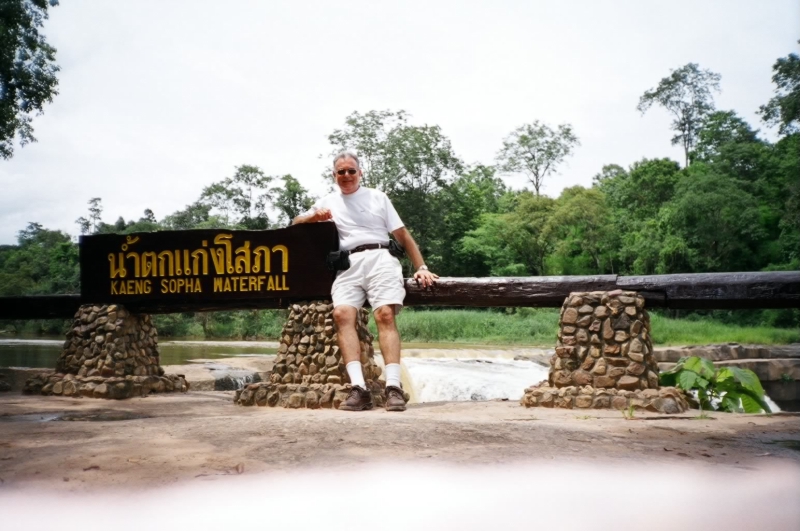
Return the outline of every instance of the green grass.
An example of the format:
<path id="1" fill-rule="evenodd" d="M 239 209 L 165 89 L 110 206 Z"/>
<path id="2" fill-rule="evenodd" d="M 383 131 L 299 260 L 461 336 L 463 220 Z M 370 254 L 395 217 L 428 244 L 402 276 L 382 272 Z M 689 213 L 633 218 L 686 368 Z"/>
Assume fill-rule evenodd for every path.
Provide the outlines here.
<path id="1" fill-rule="evenodd" d="M 800 328 L 779 328 L 764 326 L 740 326 L 722 323 L 709 319 L 698 320 L 672 319 L 656 314 L 651 314 L 651 327 L 653 339 L 656 345 L 701 345 L 705 344 L 733 342 L 744 344 L 786 344 L 800 342 Z"/>
<path id="2" fill-rule="evenodd" d="M 555 347 L 559 310 L 547 308 L 518 308 L 505 310 L 428 310 L 406 309 L 397 317 L 398 327 L 404 342 L 521 345 Z M 155 315 L 154 319 L 160 336 L 230 339 L 277 339 L 288 312 L 281 310 L 244 310 L 240 311 Z M 744 326 L 721 322 L 709 316 L 694 315 L 686 319 L 675 319 L 651 312 L 652 335 L 656 345 L 699 345 L 732 342 L 767 345 L 800 342 L 800 328 L 782 328 L 766 326 Z M 0 322 L 0 331 L 6 331 L 5 335 L 61 335 L 68 329 L 70 322 L 62 320 Z M 370 329 L 376 334 L 374 320 L 370 319 Z"/>
<path id="3" fill-rule="evenodd" d="M 405 309 L 397 318 L 398 328 L 404 342 L 446 342 L 488 344 L 510 344 L 542 346 L 555 346 L 559 314 L 557 309 L 518 308 L 515 312 L 480 310 L 456 310 L 424 311 Z M 680 345 L 696 345 L 716 343 L 736 342 L 744 344 L 786 344 L 800 341 L 800 328 L 779 328 L 763 326 L 742 326 L 720 323 L 709 318 L 695 319 L 674 319 L 651 313 L 651 324 L 654 343 L 661 346 Z M 375 335 L 376 329 L 372 319 L 369 327 Z"/>

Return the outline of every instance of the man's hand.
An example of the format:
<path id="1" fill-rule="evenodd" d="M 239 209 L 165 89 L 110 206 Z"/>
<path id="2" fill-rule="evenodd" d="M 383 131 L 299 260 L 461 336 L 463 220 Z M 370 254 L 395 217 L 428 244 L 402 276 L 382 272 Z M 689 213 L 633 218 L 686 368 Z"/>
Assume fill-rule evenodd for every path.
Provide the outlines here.
<path id="1" fill-rule="evenodd" d="M 430 271 L 424 269 L 416 271 L 413 278 L 420 284 L 421 284 L 423 288 L 432 287 L 435 285 L 435 280 L 440 277 Z"/>
<path id="2" fill-rule="evenodd" d="M 308 223 L 312 223 L 330 220 L 332 219 L 332 214 L 330 210 L 326 208 L 321 208 L 306 216 L 298 216 L 292 220 L 292 224 Z"/>
<path id="3" fill-rule="evenodd" d="M 312 216 L 311 222 L 317 222 L 326 221 L 332 219 L 332 214 L 330 210 L 326 208 L 321 208 L 316 210 Z"/>

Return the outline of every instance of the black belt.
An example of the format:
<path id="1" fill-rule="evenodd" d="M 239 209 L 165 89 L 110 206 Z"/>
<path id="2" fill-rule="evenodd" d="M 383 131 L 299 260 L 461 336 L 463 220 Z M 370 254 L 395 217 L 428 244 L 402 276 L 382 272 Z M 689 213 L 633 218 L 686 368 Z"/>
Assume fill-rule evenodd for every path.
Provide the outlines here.
<path id="1" fill-rule="evenodd" d="M 350 250 L 349 253 L 351 254 L 368 250 L 381 249 L 389 249 L 389 244 L 383 244 L 377 243 L 375 244 L 366 244 L 358 246 Z"/>

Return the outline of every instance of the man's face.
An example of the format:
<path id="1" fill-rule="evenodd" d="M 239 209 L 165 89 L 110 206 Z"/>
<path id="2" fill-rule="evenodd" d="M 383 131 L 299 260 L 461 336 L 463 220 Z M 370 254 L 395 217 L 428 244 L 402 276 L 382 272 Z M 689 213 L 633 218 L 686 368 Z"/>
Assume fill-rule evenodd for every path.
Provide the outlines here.
<path id="1" fill-rule="evenodd" d="M 346 195 L 354 192 L 358 189 L 362 174 L 355 161 L 351 157 L 346 157 L 336 161 L 333 174 L 336 181 L 342 193 Z"/>

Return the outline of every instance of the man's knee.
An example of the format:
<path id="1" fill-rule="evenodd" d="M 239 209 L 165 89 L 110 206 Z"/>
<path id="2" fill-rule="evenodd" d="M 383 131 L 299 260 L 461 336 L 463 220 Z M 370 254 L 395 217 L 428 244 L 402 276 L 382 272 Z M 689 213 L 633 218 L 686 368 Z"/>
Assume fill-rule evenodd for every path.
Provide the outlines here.
<path id="1" fill-rule="evenodd" d="M 374 311 L 374 318 L 378 326 L 393 326 L 395 322 L 395 313 L 393 305 L 385 305 L 378 308 Z"/>
<path id="2" fill-rule="evenodd" d="M 333 315 L 334 321 L 338 328 L 350 326 L 354 326 L 358 310 L 353 307 L 345 305 L 341 305 L 334 308 Z"/>

